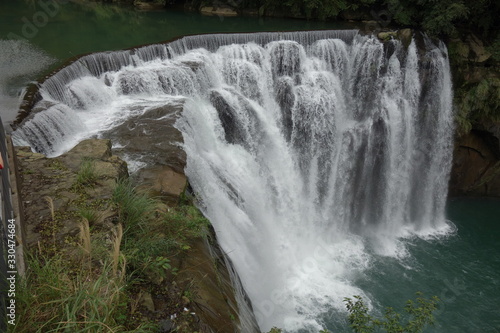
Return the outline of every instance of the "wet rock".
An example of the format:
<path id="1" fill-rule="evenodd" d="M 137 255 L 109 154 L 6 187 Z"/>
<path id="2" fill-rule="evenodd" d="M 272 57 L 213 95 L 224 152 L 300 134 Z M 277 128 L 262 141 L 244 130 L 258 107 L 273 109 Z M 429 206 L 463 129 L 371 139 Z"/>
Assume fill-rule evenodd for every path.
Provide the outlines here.
<path id="1" fill-rule="evenodd" d="M 468 34 L 464 39 L 457 38 L 451 39 L 449 43 L 449 47 L 453 52 L 456 56 L 460 58 L 459 61 L 471 62 L 474 63 L 479 64 L 483 63 L 491 58 L 491 54 L 485 47 L 482 41 L 478 37 L 473 34 Z"/>
<path id="2" fill-rule="evenodd" d="M 237 16 L 238 14 L 236 11 L 230 8 L 224 7 L 202 7 L 200 10 L 201 13 L 205 15 L 227 16 Z"/>
<path id="3" fill-rule="evenodd" d="M 111 140 L 88 139 L 83 141 L 78 144 L 72 149 L 59 157 L 57 158 L 60 160 L 69 168 L 75 171 L 78 171 L 82 161 L 84 158 L 99 160 L 105 160 L 111 157 Z"/>
<path id="4" fill-rule="evenodd" d="M 183 141 L 182 135 L 174 126 L 179 114 L 182 110 L 183 105 L 181 101 L 178 103 L 173 102 L 162 106 L 156 107 L 145 110 L 139 115 L 129 119 L 122 124 L 101 135 L 106 138 L 117 138 L 113 141 L 118 147 L 113 149 L 113 154 L 127 160 L 131 173 L 135 172 L 136 168 L 132 161 L 139 161 L 144 164 L 155 165 L 160 161 L 164 164 L 169 166 L 175 171 L 180 173 L 184 170 L 186 158 L 185 153 L 179 144 Z M 161 117 L 162 121 L 158 121 Z"/>
<path id="5" fill-rule="evenodd" d="M 393 39 L 393 38 L 397 38 L 397 32 L 393 31 L 390 31 L 386 32 L 382 32 L 378 33 L 377 37 L 381 40 L 383 41 L 387 41 Z"/>
<path id="6" fill-rule="evenodd" d="M 138 183 L 140 184 L 139 189 L 149 192 L 154 197 L 160 197 L 171 206 L 176 205 L 179 199 L 179 197 L 185 190 L 187 182 L 186 176 L 182 173 L 177 172 L 167 166 L 157 166 L 155 167 L 147 168 L 140 171 L 138 175 Z"/>
<path id="7" fill-rule="evenodd" d="M 158 332 L 161 333 L 167 333 L 172 331 L 175 327 L 174 323 L 170 320 L 168 319 L 164 319 L 159 322 L 159 328 Z"/>
<path id="8" fill-rule="evenodd" d="M 449 187 L 450 195 L 454 196 L 463 195 L 500 197 L 500 151 L 498 138 L 488 132 L 473 130 L 468 134 L 461 137 L 455 144 L 454 158 Z"/>
<path id="9" fill-rule="evenodd" d="M 410 44 L 412 40 L 413 35 L 413 31 L 410 29 L 402 29 L 397 31 L 397 38 L 402 42 L 405 47 L 408 47 Z"/>
<path id="10" fill-rule="evenodd" d="M 138 1 L 134 1 L 134 6 L 138 9 L 142 11 L 161 10 L 163 10 L 165 7 L 165 3 L 154 3 Z"/>
<path id="11" fill-rule="evenodd" d="M 191 244 L 190 255 L 183 260 L 182 264 L 177 277 L 180 280 L 186 280 L 190 281 L 190 291 L 196 291 L 197 296 L 190 304 L 190 308 L 195 314 L 202 326 L 213 328 L 217 328 L 217 332 L 231 333 L 236 332 L 239 323 L 238 320 L 237 304 L 234 298 L 234 292 L 225 262 L 223 258 L 213 258 L 208 246 L 201 239 Z"/>

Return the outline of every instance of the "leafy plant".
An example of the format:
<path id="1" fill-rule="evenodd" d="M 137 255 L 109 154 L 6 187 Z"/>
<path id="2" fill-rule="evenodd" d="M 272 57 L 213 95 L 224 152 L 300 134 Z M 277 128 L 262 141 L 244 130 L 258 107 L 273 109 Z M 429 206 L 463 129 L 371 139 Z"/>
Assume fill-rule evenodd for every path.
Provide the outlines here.
<path id="1" fill-rule="evenodd" d="M 437 305 L 439 301 L 438 297 L 434 296 L 428 299 L 422 297 L 422 293 L 418 292 L 416 300 L 407 300 L 405 310 L 408 315 L 406 323 L 401 322 L 402 315 L 398 313 L 391 307 L 387 307 L 384 315 L 384 319 L 377 319 L 372 317 L 368 312 L 368 308 L 365 304 L 360 296 L 354 296 L 354 299 L 348 298 L 344 298 L 349 315 L 348 319 L 351 327 L 356 333 L 367 333 L 374 332 L 377 327 L 384 329 L 385 332 L 392 333 L 417 333 L 422 332 L 425 327 L 434 323 L 433 311 L 437 310 Z"/>
<path id="2" fill-rule="evenodd" d="M 494 78 L 484 78 L 477 84 L 467 85 L 459 88 L 457 92 L 459 103 L 459 110 L 457 116 L 457 120 L 459 131 L 463 133 L 467 133 L 471 129 L 473 124 L 478 122 L 491 120 L 496 121 L 500 121 L 500 79 Z"/>

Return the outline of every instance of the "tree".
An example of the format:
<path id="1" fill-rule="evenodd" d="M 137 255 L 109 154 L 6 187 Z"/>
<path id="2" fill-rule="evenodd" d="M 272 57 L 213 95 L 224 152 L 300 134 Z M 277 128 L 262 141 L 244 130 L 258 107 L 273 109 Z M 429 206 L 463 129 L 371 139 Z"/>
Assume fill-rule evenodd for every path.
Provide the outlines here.
<path id="1" fill-rule="evenodd" d="M 348 298 L 344 298 L 349 315 L 348 319 L 351 327 L 356 333 L 367 333 L 374 332 L 376 328 L 382 328 L 384 332 L 391 333 L 417 333 L 422 332 L 425 327 L 434 323 L 433 311 L 437 310 L 437 305 L 439 301 L 438 297 L 434 296 L 428 299 L 424 298 L 422 294 L 418 291 L 416 301 L 408 300 L 404 309 L 408 314 L 407 322 L 402 324 L 401 319 L 402 316 L 391 307 L 387 307 L 384 315 L 384 319 L 374 319 L 368 312 L 368 308 L 364 303 L 360 296 L 354 296 L 354 299 Z"/>

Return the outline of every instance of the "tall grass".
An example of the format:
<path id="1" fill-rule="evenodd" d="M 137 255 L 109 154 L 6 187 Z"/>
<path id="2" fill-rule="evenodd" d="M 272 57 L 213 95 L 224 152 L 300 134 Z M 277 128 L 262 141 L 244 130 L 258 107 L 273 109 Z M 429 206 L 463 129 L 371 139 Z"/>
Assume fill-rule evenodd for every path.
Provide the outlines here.
<path id="1" fill-rule="evenodd" d="M 79 171 L 78 170 L 76 181 L 78 185 L 83 186 L 87 185 L 92 185 L 97 181 L 98 177 L 98 175 L 95 169 L 95 163 L 92 159 L 86 158 L 84 158 L 81 163 Z"/>
<path id="2" fill-rule="evenodd" d="M 123 228 L 121 224 L 118 224 L 116 229 L 115 236 L 112 247 L 112 267 L 113 275 L 117 276 L 118 265 L 121 258 L 122 258 L 125 268 L 125 258 L 120 252 L 121 243 L 123 235 Z"/>
<path id="3" fill-rule="evenodd" d="M 80 225 L 79 224 L 80 234 L 81 246 L 83 250 L 83 261 L 87 263 L 90 271 L 91 267 L 91 240 L 89 222 L 87 219 L 83 218 Z"/>
<path id="4" fill-rule="evenodd" d="M 118 182 L 113 194 L 113 201 L 118 205 L 119 217 L 124 226 L 124 234 L 134 234 L 143 230 L 148 221 L 152 219 L 158 203 L 145 194 L 138 193 L 129 179 Z"/>
<path id="5" fill-rule="evenodd" d="M 126 283 L 124 275 L 119 276 L 113 273 L 111 265 L 106 264 L 97 271 L 74 267 L 68 270 L 68 261 L 60 255 L 56 255 L 50 259 L 29 257 L 29 270 L 26 276 L 20 280 L 17 297 L 18 312 L 17 317 L 17 324 L 10 332 L 34 332 L 38 333 L 57 332 L 126 332 L 125 326 L 119 320 L 127 317 L 127 308 L 123 305 L 127 303 L 125 289 Z M 150 327 L 142 325 L 131 331 L 134 332 L 151 332 Z"/>
<path id="6" fill-rule="evenodd" d="M 176 274 L 172 259 L 180 253 L 189 249 L 190 240 L 201 235 L 208 221 L 193 206 L 183 206 L 171 209 L 167 212 L 159 210 L 159 203 L 146 195 L 136 192 L 130 181 L 120 181 L 113 192 L 113 200 L 119 215 L 119 222 L 115 227 L 110 238 L 109 230 L 90 232 L 90 221 L 99 218 L 90 211 L 80 211 L 81 222 L 80 229 L 80 245 L 83 250 L 83 256 L 68 255 L 72 250 L 51 252 L 51 256 L 35 255 L 28 258 L 29 268 L 24 278 L 20 278 L 17 299 L 17 325 L 10 331 L 15 332 L 128 332 L 157 332 L 156 317 L 149 318 L 135 315 L 139 302 L 135 296 L 137 285 L 160 282 Z M 178 300 L 172 299 L 171 308 L 179 307 Z M 52 199 L 47 199 L 50 210 L 54 210 Z"/>

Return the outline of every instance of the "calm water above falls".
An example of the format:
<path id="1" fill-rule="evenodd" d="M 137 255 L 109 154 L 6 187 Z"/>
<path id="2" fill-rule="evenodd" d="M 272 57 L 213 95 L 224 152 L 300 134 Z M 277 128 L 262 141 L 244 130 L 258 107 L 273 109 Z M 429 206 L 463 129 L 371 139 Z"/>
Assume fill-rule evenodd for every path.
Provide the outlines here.
<path id="1" fill-rule="evenodd" d="M 431 126 L 415 107 L 417 100 L 429 110 L 436 108 L 449 112 L 446 69 L 442 51 L 437 48 L 427 56 L 433 61 L 423 65 L 417 63 L 411 49 L 407 52 L 395 47 L 391 57 L 383 53 L 377 40 L 337 33 L 324 41 L 304 39 L 298 43 L 274 41 L 204 50 L 184 51 L 170 59 L 144 61 L 98 77 L 78 74 L 64 89 L 46 90 L 47 114 L 63 114 L 68 122 L 62 131 L 54 130 L 54 138 L 45 149 L 55 154 L 70 147 L 58 146 L 59 134 L 77 140 L 90 134 L 98 134 L 134 115 L 145 113 L 161 105 L 185 105 L 185 114 L 179 124 L 184 133 L 188 158 L 187 172 L 203 202 L 203 208 L 221 235 L 221 243 L 230 254 L 252 299 L 262 328 L 278 325 L 293 330 L 314 331 L 314 327 L 326 326 L 337 332 L 345 331 L 342 298 L 356 294 L 366 295 L 377 313 L 384 305 L 399 307 L 418 290 L 441 297 L 444 301 L 437 314 L 438 326 L 428 332 L 499 332 L 499 241 L 499 201 L 453 200 L 448 203 L 447 218 L 453 222 L 457 230 L 445 223 L 446 168 L 449 162 L 449 118 L 431 117 Z M 429 69 L 433 90 L 417 84 L 415 73 Z M 369 98 L 352 98 L 352 92 Z M 411 168 L 417 160 L 420 168 Z M 311 114 L 300 110 L 315 110 Z"/>
<path id="2" fill-rule="evenodd" d="M 37 78 L 40 73 L 68 58 L 87 53 L 120 49 L 168 40 L 181 35 L 220 32 L 275 31 L 322 29 L 335 27 L 330 23 L 266 18 L 267 19 L 233 17 L 220 18 L 176 11 L 163 11 L 141 12 L 117 6 L 89 2 L 77 4 L 70 2 L 64 5 L 52 6 L 45 9 L 40 6 L 40 2 L 29 0 L 0 0 L 0 102 L 2 107 L 0 111 L 4 124 L 9 124 L 16 116 L 19 93 L 26 83 Z"/>

